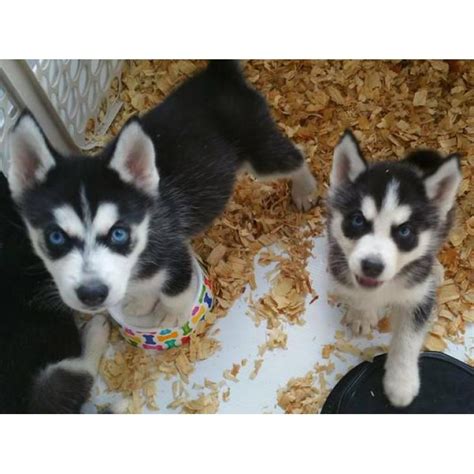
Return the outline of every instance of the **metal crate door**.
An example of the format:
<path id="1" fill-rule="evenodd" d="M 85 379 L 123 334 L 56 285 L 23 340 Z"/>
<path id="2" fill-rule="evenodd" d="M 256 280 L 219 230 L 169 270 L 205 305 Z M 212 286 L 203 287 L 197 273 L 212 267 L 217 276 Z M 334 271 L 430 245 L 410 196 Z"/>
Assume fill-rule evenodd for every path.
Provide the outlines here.
<path id="1" fill-rule="evenodd" d="M 120 87 L 120 77 L 123 61 L 114 60 L 0 60 L 0 169 L 6 173 L 8 164 L 7 148 L 6 144 L 8 132 L 14 124 L 22 109 L 28 107 L 39 122 L 48 138 L 57 149 L 63 153 L 71 153 L 93 148 L 99 144 L 91 137 L 104 135 L 122 105 L 119 99 Z M 112 92 L 111 85 L 115 79 L 117 83 Z"/>

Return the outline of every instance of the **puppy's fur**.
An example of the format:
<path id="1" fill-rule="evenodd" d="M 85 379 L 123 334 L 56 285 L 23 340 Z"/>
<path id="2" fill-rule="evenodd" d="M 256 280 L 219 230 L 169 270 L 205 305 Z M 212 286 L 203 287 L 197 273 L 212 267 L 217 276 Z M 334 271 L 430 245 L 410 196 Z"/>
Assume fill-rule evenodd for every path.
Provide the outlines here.
<path id="1" fill-rule="evenodd" d="M 76 310 L 95 312 L 119 303 L 127 293 L 140 302 L 143 316 L 150 311 L 158 294 L 165 311 L 174 314 L 186 314 L 196 291 L 189 242 L 190 238 L 207 228 L 223 210 L 232 192 L 237 172 L 246 168 L 259 177 L 287 176 L 293 180 L 292 197 L 298 208 L 307 209 L 312 203 L 316 184 L 301 154 L 274 124 L 264 99 L 246 83 L 236 61 L 214 61 L 203 71 L 183 84 L 158 106 L 140 118 L 130 120 L 115 139 L 97 157 L 63 157 L 51 146 L 30 114 L 22 115 L 13 131 L 10 142 L 11 170 L 9 177 L 11 190 L 26 223 L 33 246 L 52 275 L 64 302 Z"/>
<path id="2" fill-rule="evenodd" d="M 435 292 L 442 278 L 442 269 L 436 256 L 453 222 L 455 198 L 461 179 L 459 159 L 456 154 L 443 158 L 436 152 L 427 150 L 415 151 L 401 161 L 386 161 L 373 164 L 367 163 L 354 136 L 347 130 L 335 150 L 328 203 L 329 268 L 337 286 L 337 290 L 347 301 L 349 308 L 346 321 L 355 333 L 366 333 L 377 324 L 379 309 L 391 305 L 393 318 L 393 337 L 385 369 L 384 386 L 386 394 L 394 406 L 408 406 L 419 392 L 418 356 L 425 337 L 430 316 L 435 305 Z"/>
<path id="3" fill-rule="evenodd" d="M 55 303 L 51 279 L 39 258 L 33 253 L 25 227 L 13 204 L 5 177 L 0 173 L 0 387 L 0 413 L 78 413 L 82 405 L 89 397 L 94 377 L 97 372 L 98 363 L 106 344 L 109 329 L 103 318 L 96 319 L 87 327 L 82 351 L 80 336 L 70 311 L 58 298 Z"/>

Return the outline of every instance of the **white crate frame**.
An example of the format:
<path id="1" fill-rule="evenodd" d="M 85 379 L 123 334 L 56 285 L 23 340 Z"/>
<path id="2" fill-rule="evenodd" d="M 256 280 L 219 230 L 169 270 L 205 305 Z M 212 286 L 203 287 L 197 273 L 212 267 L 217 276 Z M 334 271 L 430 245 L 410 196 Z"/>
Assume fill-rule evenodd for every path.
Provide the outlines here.
<path id="1" fill-rule="evenodd" d="M 88 150 L 97 146 L 97 142 L 86 140 L 86 124 L 91 118 L 94 122 L 93 135 L 99 136 L 105 133 L 122 105 L 119 99 L 120 87 L 120 78 L 123 61 L 89 60 L 0 60 L 0 170 L 6 173 L 8 168 L 7 143 L 8 133 L 23 109 L 27 106 L 39 122 L 49 140 L 61 152 L 67 154 L 77 153 L 81 150 Z M 118 86 L 115 94 L 110 95 L 110 86 L 114 79 L 118 80 Z M 71 70 L 76 63 L 76 73 L 72 74 Z M 100 109 L 104 111 L 99 120 Z"/>

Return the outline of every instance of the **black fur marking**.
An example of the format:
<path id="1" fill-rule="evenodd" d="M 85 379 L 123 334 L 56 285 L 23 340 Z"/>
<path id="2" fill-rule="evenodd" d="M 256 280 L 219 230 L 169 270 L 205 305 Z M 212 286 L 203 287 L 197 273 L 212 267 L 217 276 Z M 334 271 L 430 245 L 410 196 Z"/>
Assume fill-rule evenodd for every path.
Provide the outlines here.
<path id="1" fill-rule="evenodd" d="M 335 239 L 329 236 L 329 271 L 338 282 L 344 285 L 349 286 L 353 286 L 350 276 L 350 271 L 347 260 L 341 248 L 338 244 Z"/>
<path id="2" fill-rule="evenodd" d="M 133 250 L 136 243 L 131 236 L 131 230 L 128 225 L 122 222 L 117 222 L 116 226 L 112 227 L 107 235 L 97 237 L 97 242 L 109 248 L 115 252 L 125 256 L 130 254 Z M 130 235 L 126 242 L 119 244 L 112 241 L 111 235 L 115 227 L 120 227 L 125 229 Z"/>
<path id="3" fill-rule="evenodd" d="M 64 244 L 60 245 L 55 245 L 51 244 L 48 238 L 48 235 L 59 228 L 55 225 L 50 225 L 46 227 L 43 233 L 44 242 L 44 246 L 46 249 L 48 254 L 52 260 L 59 259 L 63 257 L 75 246 L 81 245 L 81 243 L 78 239 L 72 238 L 63 232 L 65 239 Z"/>
<path id="4" fill-rule="evenodd" d="M 80 337 L 71 312 L 52 289 L 51 279 L 42 262 L 33 252 L 24 225 L 13 204 L 5 177 L 0 173 L 0 299 L 2 306 L 0 313 L 0 413 L 27 413 L 34 378 L 39 371 L 47 365 L 71 357 L 79 357 L 81 353 Z"/>
<path id="5" fill-rule="evenodd" d="M 414 310 L 413 314 L 415 329 L 420 331 L 429 319 L 432 311 L 435 304 L 435 297 L 434 292 L 430 292 L 425 298 Z"/>
<path id="6" fill-rule="evenodd" d="M 403 161 L 417 168 L 422 173 L 423 179 L 435 173 L 439 168 L 443 164 L 448 160 L 453 159 L 457 161 L 460 170 L 460 155 L 456 153 L 449 155 L 444 159 L 441 154 L 433 150 L 415 150 L 406 156 Z"/>
<path id="7" fill-rule="evenodd" d="M 431 274 L 434 262 L 434 255 L 428 254 L 411 262 L 401 269 L 396 278 L 403 278 L 405 287 L 410 288 L 421 283 L 425 281 L 427 277 Z"/>
<path id="8" fill-rule="evenodd" d="M 329 208 L 337 210 L 345 216 L 347 216 L 357 211 L 360 211 L 361 203 L 363 195 L 357 187 L 352 183 L 348 183 L 341 186 L 333 193 L 329 197 L 328 202 Z"/>
<path id="9" fill-rule="evenodd" d="M 34 383 L 29 406 L 29 412 L 39 414 L 75 414 L 79 413 L 83 404 L 89 399 L 94 380 L 92 375 L 85 371 L 81 372 L 71 371 L 59 367 L 51 370 L 47 370 L 39 375 Z"/>
<path id="10" fill-rule="evenodd" d="M 173 266 L 169 268 L 170 274 L 163 291 L 167 296 L 176 296 L 178 295 L 188 288 L 192 277 L 193 265 L 191 257 L 188 251 L 183 248 L 181 252 L 177 253 Z"/>
<path id="11" fill-rule="evenodd" d="M 50 170 L 44 182 L 25 192 L 20 201 L 19 205 L 23 214 L 33 227 L 42 228 L 55 224 L 53 213 L 54 209 L 67 204 L 71 206 L 80 218 L 84 219 L 83 209 L 81 204 L 81 188 L 85 193 L 93 219 L 101 203 L 112 202 L 118 206 L 118 211 L 122 220 L 135 224 L 142 221 L 147 210 L 151 208 L 153 203 L 150 197 L 126 183 L 122 182 L 116 172 L 108 168 L 106 162 L 102 159 L 92 159 L 88 157 L 75 157 L 73 158 L 57 158 L 57 165 Z"/>
<path id="12" fill-rule="evenodd" d="M 350 239 L 356 240 L 369 233 L 372 232 L 373 226 L 371 222 L 364 219 L 363 225 L 359 226 L 355 226 L 352 221 L 354 216 L 358 211 L 355 213 L 351 213 L 344 215 L 342 225 L 342 229 L 345 236 Z"/>
<path id="13" fill-rule="evenodd" d="M 421 180 L 410 166 L 401 162 L 387 161 L 370 165 L 368 169 L 358 177 L 354 183 L 361 192 L 363 196 L 371 196 L 374 200 L 378 210 L 380 210 L 388 188 L 392 182 L 396 182 L 398 186 L 399 203 L 410 205 L 421 200 L 427 203 L 427 199 L 423 181 Z"/>
<path id="14" fill-rule="evenodd" d="M 397 245 L 398 249 L 404 252 L 408 252 L 414 249 L 418 244 L 419 239 L 418 237 L 417 226 L 413 224 L 419 222 L 418 221 L 411 219 L 412 224 L 407 223 L 403 225 L 407 227 L 411 230 L 407 237 L 400 235 L 400 226 L 392 226 L 391 232 L 392 238 Z"/>

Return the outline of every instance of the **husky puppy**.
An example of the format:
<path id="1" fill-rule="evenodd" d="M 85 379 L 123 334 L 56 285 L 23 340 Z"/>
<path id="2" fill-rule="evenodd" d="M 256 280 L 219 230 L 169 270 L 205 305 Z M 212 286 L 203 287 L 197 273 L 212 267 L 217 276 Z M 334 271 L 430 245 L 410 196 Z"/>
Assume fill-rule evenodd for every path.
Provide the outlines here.
<path id="1" fill-rule="evenodd" d="M 167 314 L 187 315 L 197 289 L 189 243 L 190 239 L 208 227 L 223 210 L 232 192 L 238 170 L 248 169 L 259 177 L 289 177 L 292 181 L 292 199 L 299 209 L 308 210 L 315 195 L 316 183 L 299 151 L 277 128 L 262 97 L 245 82 L 238 64 L 233 61 L 212 61 L 207 68 L 183 84 L 158 106 L 141 117 L 131 119 L 112 142 L 97 157 L 61 156 L 46 139 L 39 126 L 29 113 L 21 115 L 10 137 L 11 169 L 9 175 L 11 191 L 26 224 L 34 248 L 51 274 L 65 303 L 75 310 L 92 313 L 117 304 L 130 294 L 142 305 L 137 314 L 146 315 L 151 311 L 158 297 Z"/>
<path id="2" fill-rule="evenodd" d="M 401 161 L 390 161 L 368 164 L 364 158 L 356 139 L 350 131 L 346 131 L 335 149 L 331 174 L 328 207 L 329 268 L 338 290 L 349 305 L 346 321 L 355 334 L 366 334 L 378 321 L 377 310 L 391 306 L 393 319 L 393 336 L 385 368 L 384 390 L 391 403 L 400 407 L 409 405 L 420 391 L 418 360 L 435 302 L 436 289 L 442 279 L 442 269 L 436 256 L 453 222 L 456 193 L 461 180 L 459 157 L 455 154 L 444 158 L 434 151 L 424 150 L 414 151 Z"/>
<path id="3" fill-rule="evenodd" d="M 72 311 L 65 306 L 57 296 L 55 301 L 51 289 L 51 278 L 40 259 L 34 254 L 24 225 L 14 206 L 5 176 L 0 174 L 0 388 L 0 413 L 79 413 L 82 406 L 87 400 L 108 338 L 108 323 L 100 315 L 87 324 L 83 336 L 82 349 L 80 335 L 73 318 Z"/>

